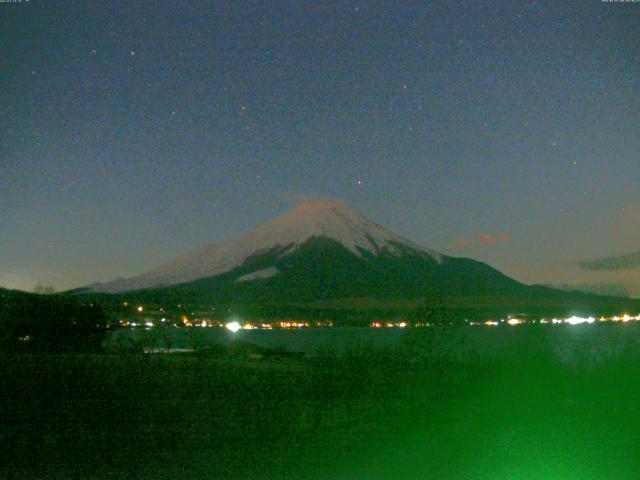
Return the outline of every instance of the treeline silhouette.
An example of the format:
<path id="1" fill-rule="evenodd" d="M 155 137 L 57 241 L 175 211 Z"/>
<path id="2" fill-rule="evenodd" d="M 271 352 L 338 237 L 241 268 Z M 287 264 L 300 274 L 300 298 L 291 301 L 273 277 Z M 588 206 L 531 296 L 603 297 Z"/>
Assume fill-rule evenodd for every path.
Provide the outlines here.
<path id="1" fill-rule="evenodd" d="M 41 353 L 72 352 L 93 352 L 101 350 L 101 345 L 107 333 L 107 317 L 101 307 L 91 302 L 83 302 L 79 299 L 67 296 L 30 294 L 0 290 L 0 351 L 12 353 L 24 352 Z"/>

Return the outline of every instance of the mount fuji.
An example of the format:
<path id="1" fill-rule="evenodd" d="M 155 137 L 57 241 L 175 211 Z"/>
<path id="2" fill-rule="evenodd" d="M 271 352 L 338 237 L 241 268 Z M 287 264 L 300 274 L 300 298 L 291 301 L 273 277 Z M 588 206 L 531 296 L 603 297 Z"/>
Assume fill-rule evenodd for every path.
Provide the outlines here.
<path id="1" fill-rule="evenodd" d="M 573 310 L 583 304 L 602 303 L 597 296 L 564 292 L 540 286 L 527 286 L 478 261 L 444 255 L 395 234 L 359 214 L 339 199 L 315 199 L 304 202 L 274 219 L 224 243 L 204 246 L 143 274 L 131 278 L 93 284 L 75 292 L 80 293 L 109 294 L 162 304 L 186 302 L 203 305 L 220 304 L 232 305 L 317 304 L 325 305 L 350 299 L 367 299 L 388 305 L 390 301 L 408 301 L 425 298 L 425 292 L 437 290 L 439 296 L 449 299 L 460 309 L 474 309 L 499 306 L 501 311 L 556 307 Z"/>
<path id="2" fill-rule="evenodd" d="M 301 257 L 330 258 L 329 249 L 341 262 L 354 263 L 367 270 L 383 263 L 411 263 L 415 266 L 428 266 L 430 270 L 445 269 L 455 260 L 390 232 L 379 225 L 360 215 L 341 200 L 329 199 L 313 199 L 302 203 L 276 218 L 224 243 L 204 246 L 177 258 L 157 268 L 132 278 L 93 284 L 88 287 L 92 292 L 115 293 L 177 285 L 236 272 L 236 282 L 258 281 L 289 273 Z M 485 266 L 492 274 L 498 272 Z M 352 274 L 357 275 L 359 269 L 353 269 Z M 315 265 L 313 271 L 318 271 L 320 265 Z"/>

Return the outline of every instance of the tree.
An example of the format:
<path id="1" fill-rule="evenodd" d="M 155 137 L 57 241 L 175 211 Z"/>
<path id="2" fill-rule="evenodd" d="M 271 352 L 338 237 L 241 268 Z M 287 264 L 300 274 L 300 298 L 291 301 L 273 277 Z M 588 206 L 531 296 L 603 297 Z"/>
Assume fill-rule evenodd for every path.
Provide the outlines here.
<path id="1" fill-rule="evenodd" d="M 38 283 L 34 288 L 34 293 L 44 295 L 50 295 L 55 293 L 56 292 L 54 287 L 50 286 L 44 286 L 40 283 Z"/>
<path id="2" fill-rule="evenodd" d="M 75 298 L 54 295 L 46 296 L 23 294 L 1 300 L 0 306 L 0 329 L 5 349 L 11 351 L 59 352 L 80 351 L 84 352 L 99 351 L 107 332 L 107 318 L 101 307 L 89 302 L 82 302 Z"/>
<path id="3" fill-rule="evenodd" d="M 414 324 L 420 328 L 411 328 L 404 337 L 403 340 L 407 352 L 414 361 L 419 361 L 428 366 L 432 365 L 435 359 L 438 346 L 440 342 L 439 333 L 433 326 L 443 324 L 446 320 L 446 308 L 444 298 L 439 287 L 430 284 L 425 290 L 423 302 L 415 311 L 414 320 Z"/>
<path id="4" fill-rule="evenodd" d="M 428 285 L 425 289 L 422 305 L 417 308 L 415 314 L 415 322 L 423 326 L 439 324 L 446 322 L 446 305 L 444 297 L 440 288 L 435 285 Z"/>

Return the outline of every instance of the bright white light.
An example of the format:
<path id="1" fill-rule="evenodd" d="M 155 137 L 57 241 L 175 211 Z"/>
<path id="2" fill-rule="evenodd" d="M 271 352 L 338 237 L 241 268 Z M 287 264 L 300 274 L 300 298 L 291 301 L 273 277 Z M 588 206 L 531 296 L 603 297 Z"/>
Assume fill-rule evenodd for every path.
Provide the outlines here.
<path id="1" fill-rule="evenodd" d="M 153 322 L 147 322 L 146 321 L 145 326 L 149 327 L 153 327 L 154 326 Z"/>
<path id="2" fill-rule="evenodd" d="M 565 323 L 570 323 L 568 324 L 575 325 L 585 323 L 591 323 L 595 322 L 595 318 L 591 317 L 586 318 L 574 316 L 571 317 L 566 319 L 565 318 Z"/>
<path id="3" fill-rule="evenodd" d="M 500 324 L 496 321 L 493 321 L 489 320 L 485 322 L 485 325 L 490 326 L 496 326 Z"/>
<path id="4" fill-rule="evenodd" d="M 515 318 L 510 318 L 507 323 L 510 325 L 518 325 L 522 323 L 523 323 L 522 320 Z"/>
<path id="5" fill-rule="evenodd" d="M 226 328 L 231 331 L 235 333 L 235 332 L 239 331 L 242 327 L 239 322 L 235 321 L 225 324 L 225 326 Z"/>

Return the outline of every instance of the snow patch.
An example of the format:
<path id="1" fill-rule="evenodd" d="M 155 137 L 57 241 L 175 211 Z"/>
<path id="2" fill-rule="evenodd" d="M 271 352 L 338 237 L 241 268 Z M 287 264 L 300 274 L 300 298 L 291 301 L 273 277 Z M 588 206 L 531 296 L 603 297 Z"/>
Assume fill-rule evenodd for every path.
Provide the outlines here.
<path id="1" fill-rule="evenodd" d="M 277 267 L 267 267 L 269 268 L 262 269 L 239 277 L 236 281 L 239 282 L 270 278 L 280 273 Z"/>

